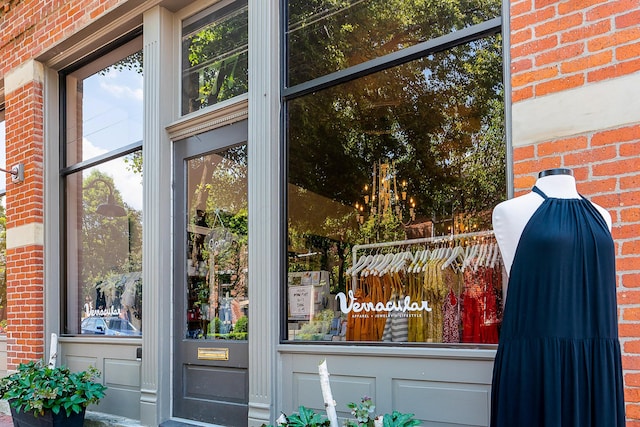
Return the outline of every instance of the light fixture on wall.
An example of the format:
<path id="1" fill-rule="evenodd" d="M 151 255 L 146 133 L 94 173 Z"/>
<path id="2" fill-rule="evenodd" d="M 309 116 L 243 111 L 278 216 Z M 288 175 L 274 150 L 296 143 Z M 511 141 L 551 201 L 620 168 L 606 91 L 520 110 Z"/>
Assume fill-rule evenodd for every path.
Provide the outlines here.
<path id="1" fill-rule="evenodd" d="M 101 182 L 107 186 L 109 193 L 106 203 L 102 204 L 97 207 L 96 212 L 100 215 L 107 217 L 122 217 L 127 215 L 126 211 L 123 206 L 119 205 L 116 201 L 113 192 L 113 187 L 109 182 L 102 178 L 95 178 L 89 185 L 83 188 L 84 189 L 93 188 L 97 182 Z"/>
<path id="2" fill-rule="evenodd" d="M 0 168 L 0 171 L 3 172 L 8 173 L 12 175 L 12 182 L 15 183 L 20 183 L 24 181 L 24 165 L 23 163 L 19 163 L 15 165 L 9 170 Z"/>

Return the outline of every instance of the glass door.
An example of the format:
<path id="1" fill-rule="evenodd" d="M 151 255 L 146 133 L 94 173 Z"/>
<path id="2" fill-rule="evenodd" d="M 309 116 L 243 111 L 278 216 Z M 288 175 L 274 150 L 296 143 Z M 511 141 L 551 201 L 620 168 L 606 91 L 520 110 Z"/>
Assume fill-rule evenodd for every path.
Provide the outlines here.
<path id="1" fill-rule="evenodd" d="M 175 314 L 174 417 L 228 426 L 243 426 L 247 424 L 248 404 L 248 219 L 247 169 L 247 122 L 243 121 L 176 142 L 175 147 L 175 220 L 176 252 L 174 287 Z"/>

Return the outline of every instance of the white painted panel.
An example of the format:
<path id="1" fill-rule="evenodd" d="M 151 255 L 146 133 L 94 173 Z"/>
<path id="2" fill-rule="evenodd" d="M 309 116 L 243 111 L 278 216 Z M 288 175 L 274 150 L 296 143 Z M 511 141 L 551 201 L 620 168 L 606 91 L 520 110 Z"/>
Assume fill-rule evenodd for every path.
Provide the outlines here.
<path id="1" fill-rule="evenodd" d="M 423 420 L 424 423 L 433 422 L 438 422 L 446 424 L 472 426 L 487 426 L 489 421 L 489 408 L 490 390 L 489 386 L 481 386 L 470 384 L 398 380 L 393 383 L 393 393 L 394 409 L 403 412 L 414 413 L 417 419 Z"/>
<path id="2" fill-rule="evenodd" d="M 108 386 L 105 397 L 101 400 L 99 405 L 92 405 L 89 410 L 107 413 L 130 418 L 139 419 L 140 415 L 140 392 L 141 376 L 140 362 L 136 357 L 136 349 L 141 346 L 140 340 L 105 337 L 79 338 L 62 336 L 59 340 L 59 363 L 67 366 L 73 370 L 86 370 L 91 364 L 102 371 L 102 383 Z"/>
<path id="3" fill-rule="evenodd" d="M 104 364 L 104 373 L 103 373 L 105 384 L 110 387 L 130 387 L 139 390 L 140 384 L 140 361 L 136 360 L 105 359 Z"/>
<path id="4" fill-rule="evenodd" d="M 131 419 L 140 419 L 140 406 L 139 402 L 140 398 L 140 392 L 132 390 L 125 390 L 113 388 L 108 388 L 106 392 L 105 398 L 102 399 L 99 405 L 91 405 L 88 409 L 92 411 L 114 414 Z"/>
<path id="5" fill-rule="evenodd" d="M 64 360 L 63 364 L 68 367 L 72 371 L 82 371 L 87 370 L 90 366 L 94 366 L 102 372 L 102 366 L 100 362 L 97 357 L 85 356 L 80 356 L 75 355 L 71 356 L 67 356 Z"/>
<path id="6" fill-rule="evenodd" d="M 337 375 L 330 375 L 330 381 L 333 397 L 337 404 L 336 410 L 339 417 L 350 417 L 350 412 L 346 405 L 351 402 L 359 403 L 362 397 L 367 396 L 375 400 L 376 380 L 374 377 L 364 377 Z M 320 385 L 319 376 L 312 373 L 293 374 L 294 403 L 293 407 L 297 409 L 300 405 L 311 408 L 324 413 L 324 409 Z"/>
<path id="7" fill-rule="evenodd" d="M 352 418 L 346 405 L 350 402 L 360 402 L 361 397 L 368 396 L 374 400 L 377 414 L 390 413 L 394 410 L 416 414 L 428 427 L 475 427 L 488 425 L 493 361 L 488 355 L 491 350 L 447 349 L 424 348 L 396 349 L 392 352 L 387 348 L 350 347 L 313 349 L 296 346 L 281 346 L 281 350 L 282 404 L 275 409 L 287 413 L 296 412 L 300 404 L 324 413 L 324 408 L 317 370 L 319 360 L 326 359 L 330 375 L 330 382 L 339 417 Z M 291 353 L 286 352 L 291 347 Z"/>

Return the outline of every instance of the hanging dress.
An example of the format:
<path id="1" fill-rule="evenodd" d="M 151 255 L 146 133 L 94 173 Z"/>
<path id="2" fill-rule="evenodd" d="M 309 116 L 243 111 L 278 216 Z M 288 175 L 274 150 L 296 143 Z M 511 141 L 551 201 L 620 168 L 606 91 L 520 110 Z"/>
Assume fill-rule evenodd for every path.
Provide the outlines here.
<path id="1" fill-rule="evenodd" d="M 523 229 L 511 269 L 503 320 L 493 373 L 491 427 L 625 427 L 625 420 L 620 346 L 618 338 L 614 244 L 606 223 L 595 207 L 587 199 L 567 199 L 549 198 L 535 186 L 532 190 L 545 199 Z"/>

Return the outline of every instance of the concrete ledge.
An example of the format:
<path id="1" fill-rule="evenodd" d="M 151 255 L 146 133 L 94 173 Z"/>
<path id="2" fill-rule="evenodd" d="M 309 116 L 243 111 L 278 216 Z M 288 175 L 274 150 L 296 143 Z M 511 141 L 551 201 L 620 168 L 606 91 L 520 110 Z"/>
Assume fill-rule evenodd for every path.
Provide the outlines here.
<path id="1" fill-rule="evenodd" d="M 142 427 L 139 421 L 107 414 L 97 412 L 87 411 L 85 416 L 84 427 L 101 427 L 105 426 L 128 427 Z"/>

